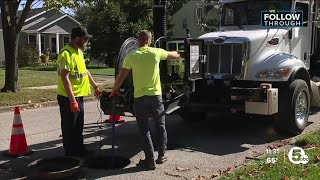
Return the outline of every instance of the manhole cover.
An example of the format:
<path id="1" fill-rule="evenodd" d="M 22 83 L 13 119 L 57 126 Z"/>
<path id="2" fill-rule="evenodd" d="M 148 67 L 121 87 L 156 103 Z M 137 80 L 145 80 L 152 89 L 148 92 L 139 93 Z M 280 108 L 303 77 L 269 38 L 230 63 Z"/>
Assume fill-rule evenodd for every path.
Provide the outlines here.
<path id="1" fill-rule="evenodd" d="M 54 158 L 47 158 L 36 160 L 29 164 L 30 173 L 30 177 L 32 178 L 39 179 L 59 179 L 73 176 L 79 172 L 81 164 L 81 160 L 69 157 L 56 157 Z"/>
<path id="2" fill-rule="evenodd" d="M 89 158 L 84 165 L 85 166 L 92 169 L 107 169 L 105 170 L 114 169 L 121 169 L 129 165 L 130 164 L 130 160 L 126 158 L 118 156 L 115 156 L 114 159 L 114 166 L 112 166 L 112 156 L 95 156 L 90 158 Z"/>

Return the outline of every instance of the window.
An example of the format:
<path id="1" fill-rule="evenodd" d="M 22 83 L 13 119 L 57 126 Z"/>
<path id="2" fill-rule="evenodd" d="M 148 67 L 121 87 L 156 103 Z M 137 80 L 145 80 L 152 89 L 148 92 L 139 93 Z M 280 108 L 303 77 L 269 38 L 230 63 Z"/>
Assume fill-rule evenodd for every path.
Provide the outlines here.
<path id="1" fill-rule="evenodd" d="M 36 47 L 36 35 L 33 34 L 29 34 L 28 37 L 28 44 L 31 46 Z"/>
<path id="2" fill-rule="evenodd" d="M 168 43 L 168 50 L 171 51 L 177 51 L 177 45 L 174 41 L 173 43 Z"/>
<path id="3" fill-rule="evenodd" d="M 182 51 L 185 50 L 185 44 L 183 43 L 178 43 L 178 51 Z"/>
<path id="4" fill-rule="evenodd" d="M 51 36 L 50 39 L 51 43 L 50 41 L 51 45 L 51 52 L 53 53 L 57 53 L 56 44 L 56 36 Z"/>
<path id="5" fill-rule="evenodd" d="M 303 11 L 303 22 L 304 22 L 303 26 L 306 27 L 307 27 L 308 24 L 307 23 L 309 17 L 307 16 L 309 15 L 308 8 L 308 4 L 304 3 L 301 3 L 297 2 L 296 5 L 295 10 L 299 11 Z"/>
<path id="6" fill-rule="evenodd" d="M 64 36 L 63 43 L 64 46 L 68 44 L 70 41 L 70 37 L 68 36 Z"/>
<path id="7" fill-rule="evenodd" d="M 41 35 L 41 52 L 45 52 L 45 36 L 43 35 Z"/>
<path id="8" fill-rule="evenodd" d="M 278 1 L 274 0 L 264 1 L 257 0 L 255 1 L 246 1 L 227 3 L 223 5 L 222 12 L 222 26 L 248 25 L 257 25 L 261 24 L 261 11 L 276 10 L 278 11 L 291 10 L 291 6 L 292 2 L 291 0 L 284 0 Z"/>

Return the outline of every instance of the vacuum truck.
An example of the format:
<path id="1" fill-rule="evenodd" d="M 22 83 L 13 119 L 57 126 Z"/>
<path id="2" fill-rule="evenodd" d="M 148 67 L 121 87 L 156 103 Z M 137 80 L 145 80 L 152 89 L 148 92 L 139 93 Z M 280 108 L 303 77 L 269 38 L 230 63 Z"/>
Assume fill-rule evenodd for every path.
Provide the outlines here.
<path id="1" fill-rule="evenodd" d="M 220 18 L 218 31 L 203 33 L 200 37 L 190 38 L 190 33 L 187 29 L 185 37 L 170 39 L 166 37 L 166 1 L 157 1 L 154 6 L 154 35 L 156 40 L 154 46 L 168 50 L 175 50 L 184 55 L 181 59 L 164 61 L 160 63 L 163 98 L 167 113 L 178 113 L 186 120 L 198 121 L 205 118 L 208 113 L 222 113 L 249 116 L 267 116 L 275 122 L 275 128 L 281 132 L 293 134 L 300 134 L 307 126 L 310 109 L 320 107 L 320 50 L 317 1 L 311 0 L 222 0 L 213 2 L 201 1 L 194 7 L 194 12 L 187 16 L 195 16 L 195 26 L 203 29 L 207 27 L 207 22 L 210 15 L 209 11 L 217 11 Z M 270 16 L 261 14 L 265 12 L 285 12 L 283 11 L 301 12 L 302 22 L 299 26 L 289 26 L 275 27 L 273 23 L 265 26 L 262 18 Z M 136 38 L 130 38 L 125 41 L 120 50 L 116 65 L 115 76 L 120 71 L 125 55 L 136 49 L 138 45 Z M 122 86 L 129 111 L 132 111 L 133 93 L 132 76 L 130 75 Z"/>

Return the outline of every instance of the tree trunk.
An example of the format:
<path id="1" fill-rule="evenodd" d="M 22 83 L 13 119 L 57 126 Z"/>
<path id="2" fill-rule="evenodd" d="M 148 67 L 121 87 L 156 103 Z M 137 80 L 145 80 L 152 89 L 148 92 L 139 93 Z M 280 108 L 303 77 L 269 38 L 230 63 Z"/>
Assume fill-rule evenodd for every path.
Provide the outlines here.
<path id="1" fill-rule="evenodd" d="M 6 29 L 3 29 L 4 40 L 5 54 L 5 84 L 1 91 L 4 92 L 8 91 L 17 92 L 18 88 L 18 71 L 17 52 L 18 48 L 17 47 L 19 38 L 19 34 L 17 34 L 13 31 L 12 31 L 5 33 Z M 8 35 L 9 33 L 9 36 L 5 36 L 5 34 Z"/>
<path id="2" fill-rule="evenodd" d="M 21 1 L 8 1 L 0 0 L 1 16 L 3 32 L 4 45 L 5 53 L 5 84 L 1 91 L 2 92 L 10 91 L 15 92 L 18 90 L 18 64 L 17 60 L 19 36 L 22 28 L 29 12 L 31 8 L 31 4 L 35 1 L 33 0 L 27 0 L 24 8 L 21 14 L 19 19 L 18 14 L 18 8 Z"/>

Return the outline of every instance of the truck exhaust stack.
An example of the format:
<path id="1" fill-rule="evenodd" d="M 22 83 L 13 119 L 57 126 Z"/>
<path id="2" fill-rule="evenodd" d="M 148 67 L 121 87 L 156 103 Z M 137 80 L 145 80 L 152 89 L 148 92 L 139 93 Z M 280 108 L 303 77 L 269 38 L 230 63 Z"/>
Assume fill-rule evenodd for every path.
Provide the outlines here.
<path id="1" fill-rule="evenodd" d="M 153 18 L 154 26 L 153 30 L 154 32 L 154 38 L 155 40 L 161 37 L 166 37 L 167 35 L 167 17 L 166 13 L 167 7 L 167 1 L 165 0 L 154 0 L 153 13 Z"/>

